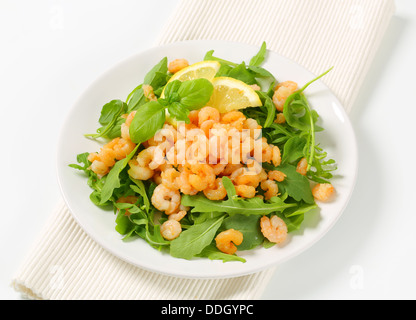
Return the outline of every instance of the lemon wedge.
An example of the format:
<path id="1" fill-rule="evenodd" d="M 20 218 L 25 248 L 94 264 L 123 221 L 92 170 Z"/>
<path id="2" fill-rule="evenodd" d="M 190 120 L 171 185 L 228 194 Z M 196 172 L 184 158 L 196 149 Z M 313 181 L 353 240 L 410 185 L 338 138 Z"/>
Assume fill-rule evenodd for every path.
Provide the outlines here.
<path id="1" fill-rule="evenodd" d="M 234 110 L 243 109 L 249 107 L 256 107 L 262 105 L 260 98 L 253 88 L 241 81 L 230 77 L 217 77 L 212 80 L 214 90 L 210 100 L 207 105 L 217 109 L 221 113 L 225 113 Z"/>
<path id="2" fill-rule="evenodd" d="M 200 78 L 204 78 L 212 81 L 220 68 L 221 64 L 217 61 L 201 61 L 184 68 L 177 72 L 170 78 L 168 82 L 175 80 L 183 81 L 196 79 Z"/>

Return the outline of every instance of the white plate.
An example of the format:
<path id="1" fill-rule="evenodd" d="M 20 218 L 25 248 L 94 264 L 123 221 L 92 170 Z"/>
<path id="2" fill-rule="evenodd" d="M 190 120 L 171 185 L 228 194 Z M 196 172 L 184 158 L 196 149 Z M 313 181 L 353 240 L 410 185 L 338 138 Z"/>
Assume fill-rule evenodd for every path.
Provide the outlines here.
<path id="1" fill-rule="evenodd" d="M 89 196 L 92 190 L 87 186 L 86 178 L 67 164 L 76 163 L 76 154 L 96 151 L 100 148 L 97 142 L 84 138 L 83 134 L 94 132 L 98 126 L 98 120 L 102 106 L 113 99 L 125 100 L 132 89 L 142 82 L 146 72 L 165 56 L 170 60 L 177 58 L 186 58 L 191 63 L 201 61 L 208 50 L 215 49 L 214 55 L 235 62 L 248 61 L 258 51 L 258 47 L 237 43 L 218 41 L 188 41 L 153 48 L 135 55 L 121 62 L 98 78 L 81 96 L 68 114 L 60 136 L 57 159 L 57 168 L 59 184 L 65 201 L 77 222 L 95 241 L 110 252 L 124 260 L 147 270 L 174 276 L 190 278 L 220 278 L 240 276 L 256 272 L 281 263 L 297 255 L 312 245 L 324 235 L 337 221 L 347 204 L 354 188 L 357 170 L 357 150 L 354 132 L 348 117 L 340 103 L 331 91 L 320 81 L 315 82 L 305 92 L 312 106 L 320 115 L 325 131 L 317 135 L 318 140 L 328 152 L 330 157 L 337 161 L 338 167 L 333 183 L 337 191 L 336 199 L 330 203 L 320 205 L 320 209 L 307 213 L 301 230 L 290 234 L 289 241 L 283 246 L 275 246 L 268 249 L 261 248 L 237 253 L 246 259 L 247 263 L 213 261 L 206 259 L 187 260 L 174 258 L 167 254 L 155 250 L 142 239 L 126 242 L 122 242 L 120 234 L 115 231 L 115 214 L 111 211 L 105 211 L 97 207 L 90 201 Z M 293 80 L 301 86 L 317 76 L 297 64 L 270 51 L 263 66 L 274 74 L 279 81 Z"/>

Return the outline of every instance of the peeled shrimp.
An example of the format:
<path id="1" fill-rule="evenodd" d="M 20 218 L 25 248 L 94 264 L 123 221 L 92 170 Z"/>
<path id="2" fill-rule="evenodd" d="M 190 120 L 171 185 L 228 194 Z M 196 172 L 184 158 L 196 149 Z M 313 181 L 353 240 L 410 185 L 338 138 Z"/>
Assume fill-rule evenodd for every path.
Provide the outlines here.
<path id="1" fill-rule="evenodd" d="M 334 194 L 335 190 L 332 184 L 328 183 L 321 183 L 323 184 L 318 184 L 313 187 L 312 189 L 312 193 L 315 199 L 316 199 L 323 202 L 329 201 L 333 194 Z"/>
<path id="2" fill-rule="evenodd" d="M 163 185 L 164 184 L 159 184 L 155 189 L 152 196 L 151 201 L 155 208 L 168 214 L 174 213 L 178 208 L 180 204 L 181 198 L 179 191 L 170 189 Z"/>
<path id="3" fill-rule="evenodd" d="M 287 98 L 298 89 L 298 84 L 292 81 L 286 81 L 281 83 L 276 86 L 274 94 L 272 98 L 272 100 L 277 110 L 281 112 L 283 111 L 283 108 Z"/>
<path id="4" fill-rule="evenodd" d="M 286 174 L 285 174 L 282 172 L 277 170 L 273 170 L 268 172 L 268 179 L 273 180 L 280 182 L 284 181 L 285 177 L 286 179 Z"/>
<path id="5" fill-rule="evenodd" d="M 235 187 L 237 195 L 244 198 L 252 198 L 256 195 L 256 191 L 255 187 L 247 185 L 236 185 Z"/>
<path id="6" fill-rule="evenodd" d="M 152 86 L 144 84 L 142 87 L 143 93 L 146 98 L 151 101 L 156 101 L 157 99 L 157 98 L 154 93 L 153 88 Z"/>
<path id="7" fill-rule="evenodd" d="M 178 237 L 182 231 L 181 223 L 176 220 L 170 219 L 169 221 L 169 219 L 163 223 L 160 228 L 160 232 L 163 238 L 167 240 L 172 240 Z"/>
<path id="8" fill-rule="evenodd" d="M 185 59 L 175 59 L 168 64 L 168 71 L 173 74 L 183 69 L 184 68 L 189 66 L 189 62 Z"/>
<path id="9" fill-rule="evenodd" d="M 191 173 L 188 178 L 189 184 L 196 189 L 196 190 L 201 191 L 213 185 L 215 181 L 216 175 L 215 177 L 214 169 L 208 164 L 196 164 L 190 166 L 190 171 Z"/>
<path id="10" fill-rule="evenodd" d="M 203 190 L 204 195 L 210 200 L 220 200 L 224 199 L 227 195 L 226 189 L 225 188 L 222 183 L 222 179 L 221 178 L 217 178 L 214 183 L 214 185 L 213 187 L 209 187 Z"/>
<path id="11" fill-rule="evenodd" d="M 307 173 L 307 168 L 308 164 L 306 158 L 302 158 L 298 163 L 297 166 L 296 171 L 302 175 L 304 175 L 304 177 Z"/>
<path id="12" fill-rule="evenodd" d="M 92 153 L 88 156 L 88 160 L 92 163 L 91 170 L 97 174 L 100 178 L 105 175 L 109 172 L 111 167 L 115 164 L 115 161 L 123 159 L 135 148 L 135 144 L 130 140 L 117 137 L 102 147 L 99 153 Z"/>
<path id="13" fill-rule="evenodd" d="M 179 189 L 176 178 L 177 178 L 181 175 L 180 174 L 175 168 L 169 168 L 161 172 L 161 183 L 170 189 L 174 190 L 178 190 Z"/>
<path id="14" fill-rule="evenodd" d="M 260 225 L 262 234 L 271 242 L 277 243 L 281 243 L 286 240 L 287 235 L 288 231 L 287 227 L 284 221 L 276 215 L 275 215 L 270 218 L 270 220 L 267 216 L 263 216 L 260 221 Z"/>
<path id="15" fill-rule="evenodd" d="M 187 211 L 185 210 L 181 210 L 176 213 L 173 213 L 168 216 L 168 220 L 174 220 L 179 221 L 183 218 L 184 218 L 187 213 Z"/>
<path id="16" fill-rule="evenodd" d="M 216 243 L 216 247 L 221 251 L 228 254 L 234 254 L 237 250 L 237 249 L 236 245 L 240 245 L 242 243 L 243 239 L 243 235 L 240 231 L 233 229 L 229 229 L 227 230 L 222 232 L 217 235 L 215 239 Z"/>
<path id="17" fill-rule="evenodd" d="M 264 180 L 266 181 L 262 181 L 260 185 L 262 190 L 266 191 L 264 194 L 266 200 L 268 200 L 278 195 L 278 188 L 277 183 L 271 180 Z"/>
<path id="18" fill-rule="evenodd" d="M 207 106 L 200 109 L 198 115 L 198 123 L 200 127 L 204 122 L 208 120 L 212 120 L 216 122 L 219 122 L 220 120 L 220 114 L 218 110 L 212 107 Z"/>
<path id="19" fill-rule="evenodd" d="M 129 128 L 132 121 L 136 113 L 136 111 L 133 111 L 127 115 L 126 118 L 125 122 L 121 125 L 121 136 L 123 139 L 130 140 Z"/>

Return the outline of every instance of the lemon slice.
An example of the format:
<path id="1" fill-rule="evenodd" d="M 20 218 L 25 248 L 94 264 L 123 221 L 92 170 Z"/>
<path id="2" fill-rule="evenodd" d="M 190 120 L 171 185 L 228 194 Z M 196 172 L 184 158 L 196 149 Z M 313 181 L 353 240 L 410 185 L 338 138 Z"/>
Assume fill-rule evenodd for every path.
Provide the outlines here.
<path id="1" fill-rule="evenodd" d="M 233 78 L 227 77 L 218 77 L 211 80 L 214 87 L 214 90 L 210 100 L 207 105 L 215 108 L 221 112 L 219 113 L 225 113 L 234 110 L 243 109 L 249 107 L 256 107 L 262 105 L 261 101 L 254 89 L 245 83 L 239 80 Z"/>

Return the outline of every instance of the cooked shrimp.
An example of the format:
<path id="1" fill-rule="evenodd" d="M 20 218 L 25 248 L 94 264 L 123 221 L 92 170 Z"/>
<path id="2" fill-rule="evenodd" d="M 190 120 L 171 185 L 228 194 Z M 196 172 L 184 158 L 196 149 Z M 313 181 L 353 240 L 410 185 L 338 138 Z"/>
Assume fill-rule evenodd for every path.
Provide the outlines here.
<path id="1" fill-rule="evenodd" d="M 285 174 L 282 172 L 277 170 L 273 170 L 268 172 L 268 179 L 270 180 L 274 180 L 280 182 L 281 182 L 286 178 L 286 174 Z"/>
<path id="2" fill-rule="evenodd" d="M 208 164 L 194 164 L 196 165 L 191 165 L 190 168 L 191 173 L 189 176 L 188 180 L 191 186 L 195 188 L 196 190 L 201 191 L 209 187 L 213 186 L 216 177 L 215 176 L 214 169 Z"/>
<path id="3" fill-rule="evenodd" d="M 176 178 L 176 181 L 175 181 L 178 187 L 183 194 L 194 195 L 198 193 L 198 190 L 193 187 L 189 182 L 189 177 L 190 173 L 187 171 L 183 170 L 180 174 L 179 177 Z"/>
<path id="4" fill-rule="evenodd" d="M 210 200 L 220 200 L 224 199 L 227 195 L 226 189 L 225 188 L 222 183 L 222 179 L 221 178 L 217 178 L 214 183 L 214 185 L 213 187 L 209 187 L 203 190 L 204 195 Z"/>
<path id="5" fill-rule="evenodd" d="M 120 160 L 125 158 L 135 147 L 135 144 L 130 140 L 117 137 L 102 147 L 99 153 L 93 153 L 89 154 L 88 159 L 92 164 L 90 169 L 97 174 L 98 177 L 100 178 L 105 175 L 109 172 L 111 167 L 114 166 L 116 160 Z"/>
<path id="6" fill-rule="evenodd" d="M 255 187 L 248 185 L 237 185 L 235 186 L 236 194 L 239 196 L 245 198 L 252 198 L 256 195 L 256 191 Z"/>
<path id="7" fill-rule="evenodd" d="M 233 229 L 229 229 L 227 230 L 222 232 L 217 235 L 215 239 L 216 243 L 216 247 L 221 251 L 227 254 L 234 254 L 237 250 L 237 249 L 236 245 L 240 245 L 242 243 L 243 239 L 243 235 L 240 231 Z"/>
<path id="8" fill-rule="evenodd" d="M 302 175 L 304 175 L 304 177 L 307 173 L 307 168 L 308 164 L 306 158 L 302 158 L 298 163 L 297 166 L 296 171 Z"/>
<path id="9" fill-rule="evenodd" d="M 255 119 L 249 118 L 243 122 L 243 128 L 245 129 L 249 129 L 250 131 L 250 136 L 254 139 L 258 139 L 262 132 L 261 131 L 262 128 Z"/>
<path id="10" fill-rule="evenodd" d="M 136 159 L 133 159 L 129 161 L 130 170 L 129 168 L 128 173 L 132 178 L 139 180 L 147 180 L 153 177 L 154 173 L 154 171 L 147 167 L 140 166 Z"/>
<path id="11" fill-rule="evenodd" d="M 272 98 L 272 100 L 275 106 L 278 111 L 282 112 L 286 100 L 290 95 L 296 91 L 298 87 L 297 83 L 296 83 L 292 81 L 286 81 L 281 83 L 276 86 L 274 94 Z"/>
<path id="12" fill-rule="evenodd" d="M 315 185 L 312 189 L 312 193 L 315 199 L 320 200 L 318 201 L 326 202 L 330 200 L 335 191 L 335 189 L 332 184 L 328 183 L 323 183 Z"/>
<path id="13" fill-rule="evenodd" d="M 185 210 L 181 210 L 175 213 L 173 213 L 168 216 L 168 220 L 174 220 L 179 221 L 183 218 L 184 218 L 187 213 L 187 211 Z"/>
<path id="14" fill-rule="evenodd" d="M 243 167 L 242 163 L 234 164 L 229 163 L 229 165 L 228 163 L 222 173 L 223 176 L 229 176 L 235 171 Z"/>
<path id="15" fill-rule="evenodd" d="M 177 178 L 181 175 L 180 174 L 175 168 L 170 168 L 161 172 L 161 183 L 170 189 L 174 190 L 178 190 L 179 189 L 176 178 Z"/>
<path id="16" fill-rule="evenodd" d="M 133 111 L 127 115 L 126 118 L 125 122 L 121 125 L 121 136 L 123 139 L 130 140 L 129 128 L 132 121 L 136 113 L 136 111 Z"/>
<path id="17" fill-rule="evenodd" d="M 258 152 L 254 152 L 254 159 L 259 162 L 266 162 L 270 163 L 272 161 L 273 153 L 273 149 L 267 142 L 266 138 L 263 137 L 261 140 L 261 147 L 262 148 L 258 147 L 257 149 L 260 151 L 260 148 L 262 152 Z M 255 147 L 255 151 L 256 151 L 256 148 Z M 256 142 L 259 143 L 260 143 L 260 142 Z"/>
<path id="18" fill-rule="evenodd" d="M 110 170 L 109 166 L 105 165 L 103 162 L 96 160 L 92 162 L 91 167 L 90 167 L 93 172 L 96 173 L 99 178 L 101 178 L 109 172 Z"/>
<path id="19" fill-rule="evenodd" d="M 270 220 L 267 216 L 263 216 L 260 221 L 260 225 L 262 234 L 271 242 L 277 243 L 281 243 L 286 240 L 288 231 L 287 227 L 284 221 L 276 215 L 275 215 L 270 218 Z"/>
<path id="20" fill-rule="evenodd" d="M 189 66 L 189 62 L 185 59 L 175 59 L 168 64 L 168 71 L 173 74 Z"/>
<path id="21" fill-rule="evenodd" d="M 153 87 L 149 85 L 143 84 L 142 87 L 143 93 L 146 98 L 151 101 L 156 101 L 157 99 L 157 98 L 154 93 L 153 88 Z"/>
<path id="22" fill-rule="evenodd" d="M 262 190 L 266 191 L 264 194 L 266 200 L 268 200 L 278 195 L 278 188 L 277 183 L 271 180 L 264 180 L 266 181 L 262 181 L 260 184 Z"/>
<path id="23" fill-rule="evenodd" d="M 198 115 L 198 123 L 201 128 L 202 123 L 203 123 L 208 120 L 212 120 L 216 122 L 219 122 L 220 120 L 220 114 L 218 110 L 212 107 L 207 106 L 200 109 Z"/>
<path id="24" fill-rule="evenodd" d="M 129 154 L 132 152 L 136 145 L 129 139 L 117 138 L 113 140 L 117 140 L 115 145 L 113 146 L 113 150 L 115 154 L 115 158 L 118 160 L 122 160 L 123 159 Z"/>
<path id="25" fill-rule="evenodd" d="M 284 124 L 286 121 L 285 117 L 283 113 L 277 113 L 276 115 L 276 119 L 274 121 L 275 123 L 280 124 Z"/>
<path id="26" fill-rule="evenodd" d="M 251 186 L 255 188 L 259 185 L 260 181 L 260 179 L 259 175 L 254 172 L 251 171 L 247 168 L 243 167 L 235 171 L 230 175 L 230 179 L 236 183 L 234 184 L 241 185 Z"/>
<path id="27" fill-rule="evenodd" d="M 160 228 L 160 232 L 163 238 L 167 240 L 172 240 L 178 237 L 182 231 L 181 223 L 176 220 L 171 219 L 166 221 L 162 224 Z"/>
<path id="28" fill-rule="evenodd" d="M 155 208 L 168 214 L 174 213 L 178 208 L 180 204 L 181 198 L 179 191 L 170 189 L 163 185 L 164 184 L 159 184 L 155 189 L 152 196 L 151 201 Z"/>
<path id="29" fill-rule="evenodd" d="M 199 118 L 199 110 L 193 110 L 188 114 L 188 118 L 189 118 L 191 123 L 197 126 L 198 126 Z"/>
<path id="30" fill-rule="evenodd" d="M 276 167 L 280 165 L 281 161 L 281 154 L 280 150 L 278 146 L 272 146 L 272 158 L 271 160 L 274 166 Z"/>
<path id="31" fill-rule="evenodd" d="M 242 130 L 244 126 L 244 122 L 246 119 L 245 115 L 242 112 L 238 111 L 231 111 L 222 115 L 221 122 L 226 124 L 230 124 L 230 125 L 238 130 Z"/>

